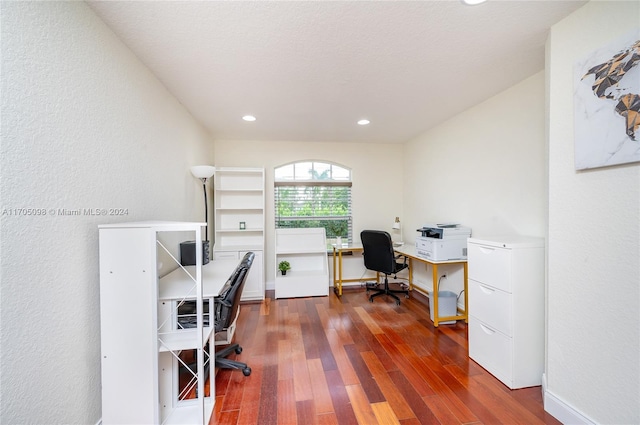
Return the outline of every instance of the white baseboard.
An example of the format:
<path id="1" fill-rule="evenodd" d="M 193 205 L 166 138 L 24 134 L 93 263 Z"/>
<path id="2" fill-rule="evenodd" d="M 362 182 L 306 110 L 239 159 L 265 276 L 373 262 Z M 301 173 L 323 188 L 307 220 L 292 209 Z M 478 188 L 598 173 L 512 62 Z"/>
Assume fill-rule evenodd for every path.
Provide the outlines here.
<path id="1" fill-rule="evenodd" d="M 572 406 L 548 390 L 546 383 L 546 377 L 543 373 L 542 380 L 542 386 L 544 410 L 565 425 L 595 425 L 596 422 L 587 417 Z"/>

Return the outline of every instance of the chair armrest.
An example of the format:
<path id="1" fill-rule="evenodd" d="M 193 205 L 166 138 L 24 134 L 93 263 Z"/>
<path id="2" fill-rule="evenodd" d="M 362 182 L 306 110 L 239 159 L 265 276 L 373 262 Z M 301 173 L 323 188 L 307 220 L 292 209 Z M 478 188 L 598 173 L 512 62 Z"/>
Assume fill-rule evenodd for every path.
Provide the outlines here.
<path id="1" fill-rule="evenodd" d="M 403 264 L 406 265 L 407 263 L 407 259 L 408 257 L 406 255 L 400 254 L 394 257 L 396 260 L 400 258 L 401 257 L 403 257 Z"/>

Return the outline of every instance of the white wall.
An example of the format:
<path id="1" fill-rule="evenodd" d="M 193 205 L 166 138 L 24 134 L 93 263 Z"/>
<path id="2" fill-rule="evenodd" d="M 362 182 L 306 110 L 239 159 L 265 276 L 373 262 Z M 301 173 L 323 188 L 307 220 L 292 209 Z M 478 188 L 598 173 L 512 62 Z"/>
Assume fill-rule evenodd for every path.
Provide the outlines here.
<path id="1" fill-rule="evenodd" d="M 1 423 L 94 424 L 101 418 L 99 289 L 97 227 L 100 223 L 149 219 L 202 220 L 202 186 L 188 173 L 190 164 L 214 161 L 206 132 L 93 13 L 84 2 L 1 2 L 2 49 L 1 206 L 1 271 L 1 368 L 2 380 Z M 122 208 L 128 210 L 125 216 L 60 216 L 59 209 Z M 17 208 L 39 208 L 45 215 L 26 215 Z"/>
<path id="2" fill-rule="evenodd" d="M 413 245 L 419 228 L 428 223 L 455 222 L 471 228 L 473 237 L 512 234 L 520 234 L 544 237 L 546 227 L 546 184 L 544 100 L 544 72 L 542 71 L 520 83 L 452 118 L 405 144 L 403 168 L 405 193 L 403 202 L 404 220 L 404 240 Z M 439 266 L 439 276 L 448 276 L 441 280 L 439 288 L 461 294 L 464 280 L 463 270 L 458 266 Z M 423 264 L 414 264 L 414 282 L 420 289 L 431 290 L 433 281 L 431 267 Z M 464 306 L 461 297 L 458 304 Z"/>
<path id="3" fill-rule="evenodd" d="M 553 27 L 548 42 L 549 153 L 548 301 L 546 387 L 545 408 L 566 423 L 640 424 L 640 315 L 638 305 L 640 298 L 640 164 L 625 165 L 579 172 L 574 168 L 573 105 L 574 63 L 640 26 L 640 2 L 608 2 L 592 1 Z"/>
<path id="4" fill-rule="evenodd" d="M 406 144 L 404 154 L 404 182 L 406 195 L 404 201 L 406 240 L 414 240 L 418 233 L 414 230 L 426 223 L 453 221 L 472 228 L 472 236 L 487 236 L 499 234 L 517 234 L 545 236 L 546 193 L 544 127 L 544 73 L 540 72 L 531 77 L 478 105 L 450 119 Z"/>
<path id="5" fill-rule="evenodd" d="M 354 242 L 359 242 L 359 232 L 364 229 L 379 229 L 391 232 L 391 227 L 396 216 L 402 216 L 402 207 L 403 189 L 401 168 L 403 145 L 386 144 L 285 142 L 235 141 L 215 140 L 216 166 L 242 167 L 264 167 L 266 179 L 266 238 L 265 257 L 267 289 L 273 289 L 275 276 L 274 237 L 273 176 L 274 168 L 287 163 L 306 160 L 316 160 L 336 163 L 352 170 L 353 185 L 352 194 L 352 203 Z"/>

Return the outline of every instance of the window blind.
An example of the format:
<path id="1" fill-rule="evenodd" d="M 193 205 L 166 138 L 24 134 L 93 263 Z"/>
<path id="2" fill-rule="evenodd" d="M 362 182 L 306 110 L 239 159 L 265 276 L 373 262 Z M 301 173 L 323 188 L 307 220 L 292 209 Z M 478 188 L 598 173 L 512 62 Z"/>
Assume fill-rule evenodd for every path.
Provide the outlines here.
<path id="1" fill-rule="evenodd" d="M 333 181 L 327 182 L 311 181 L 299 182 L 276 182 L 274 194 L 275 206 L 275 228 L 291 228 L 324 227 L 328 238 L 334 238 L 339 236 L 352 242 L 351 186 L 351 182 L 339 182 Z"/>

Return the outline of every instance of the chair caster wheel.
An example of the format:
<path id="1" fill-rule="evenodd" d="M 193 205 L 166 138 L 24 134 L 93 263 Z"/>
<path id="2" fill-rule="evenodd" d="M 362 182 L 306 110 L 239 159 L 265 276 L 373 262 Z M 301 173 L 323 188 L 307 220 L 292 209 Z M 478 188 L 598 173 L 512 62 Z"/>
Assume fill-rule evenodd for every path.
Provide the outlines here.
<path id="1" fill-rule="evenodd" d="M 369 298 L 369 302 L 372 303 L 373 303 L 373 298 Z"/>
<path id="2" fill-rule="evenodd" d="M 243 350 L 242 351 L 242 347 L 238 347 L 235 349 L 235 353 L 237 354 L 241 354 Z"/>
<path id="3" fill-rule="evenodd" d="M 249 367 L 245 367 L 247 368 L 242 369 L 242 371 L 244 375 L 245 376 L 249 376 L 251 373 L 251 368 Z"/>
<path id="4" fill-rule="evenodd" d="M 404 298 L 409 299 L 409 295 L 408 294 L 404 296 L 406 297 Z"/>
<path id="5" fill-rule="evenodd" d="M 399 304 L 401 304 L 399 300 L 397 302 L 396 300 L 396 305 L 399 306 L 401 305 Z"/>

